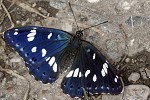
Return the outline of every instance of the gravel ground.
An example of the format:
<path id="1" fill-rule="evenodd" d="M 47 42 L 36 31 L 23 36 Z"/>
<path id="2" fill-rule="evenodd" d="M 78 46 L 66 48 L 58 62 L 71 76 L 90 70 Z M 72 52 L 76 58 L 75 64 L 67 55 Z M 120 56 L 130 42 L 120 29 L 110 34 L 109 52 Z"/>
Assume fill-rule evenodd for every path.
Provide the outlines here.
<path id="1" fill-rule="evenodd" d="M 72 13 L 68 4 L 70 2 L 79 26 L 82 29 L 105 21 L 109 22 L 98 26 L 85 31 L 83 38 L 84 39 L 92 43 L 117 67 L 118 73 L 122 78 L 124 82 L 125 87 L 125 91 L 121 94 L 116 96 L 106 95 L 100 95 L 92 96 L 91 99 L 106 100 L 149 100 L 150 98 L 150 33 L 150 0 L 85 0 L 28 0 L 24 1 L 16 0 L 0 0 L 0 36 L 1 34 L 0 43 L 0 100 L 74 100 L 74 98 L 69 97 L 62 92 L 60 85 L 62 79 L 68 72 L 63 72 L 60 76 L 58 80 L 52 84 L 44 84 L 40 82 L 35 80 L 32 76 L 30 76 L 22 58 L 12 49 L 5 43 L 2 37 L 2 33 L 8 29 L 14 27 L 22 26 L 31 25 L 41 26 L 61 29 L 69 32 L 73 35 L 77 29 Z M 69 67 L 70 62 L 65 61 L 67 62 Z"/>

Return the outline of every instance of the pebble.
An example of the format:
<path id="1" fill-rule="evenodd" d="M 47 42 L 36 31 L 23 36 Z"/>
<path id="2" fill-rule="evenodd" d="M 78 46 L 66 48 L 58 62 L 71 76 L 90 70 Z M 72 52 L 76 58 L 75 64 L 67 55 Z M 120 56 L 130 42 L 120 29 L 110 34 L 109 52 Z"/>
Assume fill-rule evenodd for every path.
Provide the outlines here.
<path id="1" fill-rule="evenodd" d="M 36 3 L 34 3 L 33 2 L 32 7 L 35 7 L 36 5 Z"/>
<path id="2" fill-rule="evenodd" d="M 131 1 L 127 0 L 121 0 L 118 2 L 117 9 L 126 11 L 130 10 L 133 6 L 137 4 L 137 1 L 135 0 L 129 0 Z"/>
<path id="3" fill-rule="evenodd" d="M 128 81 L 132 81 L 135 82 L 140 78 L 140 74 L 136 72 L 135 72 L 131 73 L 132 74 L 128 77 Z"/>
<path id="4" fill-rule="evenodd" d="M 126 58 L 125 61 L 127 63 L 129 63 L 131 59 L 130 58 Z"/>

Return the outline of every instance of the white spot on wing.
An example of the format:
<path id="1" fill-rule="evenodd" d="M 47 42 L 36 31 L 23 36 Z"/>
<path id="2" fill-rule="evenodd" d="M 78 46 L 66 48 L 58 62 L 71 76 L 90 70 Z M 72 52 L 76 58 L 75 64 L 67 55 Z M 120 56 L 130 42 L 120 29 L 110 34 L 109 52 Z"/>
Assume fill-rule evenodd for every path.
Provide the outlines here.
<path id="1" fill-rule="evenodd" d="M 36 33 L 36 30 L 34 29 L 29 32 Z"/>
<path id="2" fill-rule="evenodd" d="M 43 48 L 42 51 L 42 57 L 44 57 L 45 56 L 47 51 Z"/>
<path id="3" fill-rule="evenodd" d="M 29 37 L 28 39 L 28 43 L 29 42 L 34 40 L 34 37 Z"/>
<path id="4" fill-rule="evenodd" d="M 57 63 L 55 62 L 53 66 L 53 71 L 56 72 L 57 72 Z"/>
<path id="5" fill-rule="evenodd" d="M 83 76 L 82 75 L 81 71 L 80 73 L 79 71 L 79 77 Z"/>
<path id="6" fill-rule="evenodd" d="M 15 29 L 15 31 L 18 31 L 18 29 Z"/>
<path id="7" fill-rule="evenodd" d="M 38 27 L 34 27 L 32 28 L 36 30 L 37 28 Z"/>
<path id="8" fill-rule="evenodd" d="M 14 35 L 18 35 L 18 32 L 14 32 Z"/>
<path id="9" fill-rule="evenodd" d="M 46 57 L 46 62 L 49 61 L 50 57 L 48 57 L 47 59 Z"/>
<path id="10" fill-rule="evenodd" d="M 104 69 L 102 67 L 101 73 L 103 77 L 106 75 Z"/>
<path id="11" fill-rule="evenodd" d="M 50 33 L 47 38 L 50 39 L 52 35 L 52 33 Z"/>
<path id="12" fill-rule="evenodd" d="M 97 81 L 97 77 L 94 73 L 93 80 L 94 82 Z"/>
<path id="13" fill-rule="evenodd" d="M 32 32 L 28 34 L 27 37 L 27 38 L 29 42 L 34 40 L 36 34 L 36 30 L 32 30 L 29 32 Z"/>
<path id="14" fill-rule="evenodd" d="M 116 78 L 120 78 L 117 76 L 116 74 Z"/>
<path id="15" fill-rule="evenodd" d="M 79 72 L 79 68 L 76 68 L 74 72 L 74 73 L 73 77 L 77 77 Z"/>
<path id="16" fill-rule="evenodd" d="M 104 67 L 108 68 L 108 64 L 106 63 L 104 63 L 103 66 L 106 66 Z"/>
<path id="17" fill-rule="evenodd" d="M 87 70 L 85 73 L 85 77 L 86 77 L 90 74 L 90 70 Z"/>
<path id="18" fill-rule="evenodd" d="M 107 74 L 108 71 L 107 70 L 108 66 L 107 63 L 104 63 L 103 66 L 103 68 L 106 74 Z"/>
<path id="19" fill-rule="evenodd" d="M 33 37 L 37 34 L 35 33 L 30 33 L 26 36 L 29 37 Z"/>
<path id="20" fill-rule="evenodd" d="M 114 78 L 114 80 L 117 84 L 117 78 Z"/>
<path id="21" fill-rule="evenodd" d="M 50 59 L 49 64 L 51 67 L 55 61 L 55 57 L 54 56 Z"/>
<path id="22" fill-rule="evenodd" d="M 31 50 L 32 52 L 36 52 L 37 48 L 38 47 L 33 47 Z"/>
<path id="23" fill-rule="evenodd" d="M 74 71 L 72 69 L 67 75 L 66 77 L 68 78 L 72 76 Z"/>
<path id="24" fill-rule="evenodd" d="M 107 63 L 108 63 L 107 59 L 106 62 Z"/>
<path id="25" fill-rule="evenodd" d="M 93 61 L 95 59 L 96 55 L 94 52 L 93 57 Z"/>

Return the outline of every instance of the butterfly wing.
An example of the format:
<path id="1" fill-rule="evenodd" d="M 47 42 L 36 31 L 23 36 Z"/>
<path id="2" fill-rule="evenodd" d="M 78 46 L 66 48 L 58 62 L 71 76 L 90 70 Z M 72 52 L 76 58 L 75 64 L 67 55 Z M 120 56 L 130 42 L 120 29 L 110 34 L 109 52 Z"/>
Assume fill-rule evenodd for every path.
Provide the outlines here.
<path id="1" fill-rule="evenodd" d="M 69 73 L 64 78 L 62 83 L 61 84 L 61 88 L 62 88 L 64 93 L 68 94 L 72 97 L 82 97 L 83 95 L 83 87 L 87 92 L 89 94 L 93 94 L 104 93 L 113 94 L 115 95 L 121 93 L 123 90 L 123 86 L 122 81 L 116 74 L 115 70 L 111 64 L 108 61 L 93 45 L 88 42 L 84 41 L 82 41 L 82 43 L 80 47 L 74 60 L 73 64 Z"/>
<path id="2" fill-rule="evenodd" d="M 44 83 L 51 83 L 56 80 L 59 69 L 59 67 L 58 69 L 59 63 L 67 49 L 67 47 L 69 43 L 72 36 L 68 33 L 64 31 L 56 29 L 50 28 L 40 27 L 32 26 L 28 26 L 26 27 L 14 28 L 9 30 L 4 33 L 4 38 L 6 42 L 16 50 L 25 61 L 26 66 L 28 67 L 30 72 L 35 78 L 36 79 L 41 81 Z"/>

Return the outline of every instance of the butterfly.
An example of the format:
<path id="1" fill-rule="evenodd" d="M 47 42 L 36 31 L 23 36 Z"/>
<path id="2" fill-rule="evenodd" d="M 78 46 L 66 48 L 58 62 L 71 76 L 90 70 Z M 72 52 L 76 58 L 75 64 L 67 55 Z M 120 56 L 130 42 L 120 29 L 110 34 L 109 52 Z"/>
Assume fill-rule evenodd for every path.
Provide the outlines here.
<path id="1" fill-rule="evenodd" d="M 42 81 L 44 83 L 53 83 L 58 78 L 59 74 L 63 69 L 65 66 L 61 64 L 65 56 L 68 52 L 74 52 L 75 56 L 71 67 L 69 72 L 68 73 L 63 79 L 61 85 L 61 87 L 64 93 L 69 95 L 72 97 L 83 97 L 84 95 L 83 87 L 89 95 L 94 94 L 98 94 L 103 93 L 116 95 L 121 93 L 123 90 L 123 83 L 120 77 L 116 74 L 116 70 L 113 66 L 99 50 L 89 42 L 84 40 L 82 40 L 83 32 L 82 30 L 77 31 L 75 35 L 73 35 L 65 31 L 53 28 L 40 27 L 36 26 L 26 26 L 22 27 L 14 28 L 8 30 L 4 32 L 4 40 L 19 53 L 22 58 L 24 59 L 26 67 L 29 69 L 29 73 L 34 76 L 36 80 Z"/>

